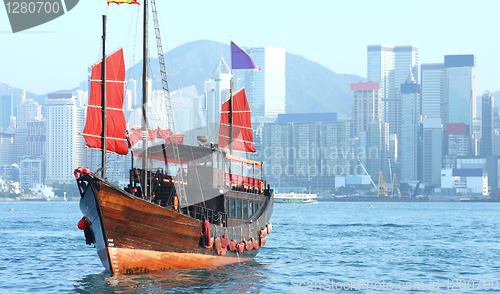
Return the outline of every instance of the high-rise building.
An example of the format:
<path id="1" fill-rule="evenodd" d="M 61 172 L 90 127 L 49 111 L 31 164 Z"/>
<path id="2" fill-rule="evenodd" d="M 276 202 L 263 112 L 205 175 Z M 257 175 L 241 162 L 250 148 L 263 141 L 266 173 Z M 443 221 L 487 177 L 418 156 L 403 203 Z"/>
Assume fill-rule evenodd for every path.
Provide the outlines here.
<path id="1" fill-rule="evenodd" d="M 42 117 L 41 112 L 41 105 L 37 105 L 39 104 L 31 99 L 28 99 L 19 104 L 17 108 L 17 114 L 16 119 L 17 127 L 21 128 L 25 128 L 27 127 L 27 123 L 32 120 L 41 120 Z"/>
<path id="2" fill-rule="evenodd" d="M 445 163 L 444 167 L 449 168 L 456 168 L 456 161 L 458 156 L 465 156 L 469 155 L 469 137 L 467 133 L 467 125 L 464 123 L 447 123 L 445 130 L 445 140 L 447 140 L 447 148 L 445 158 Z"/>
<path id="3" fill-rule="evenodd" d="M 368 173 L 372 178 L 373 181 L 377 182 L 378 178 L 379 172 L 383 173 L 385 179 L 389 179 L 388 153 L 389 151 L 389 124 L 385 122 L 378 122 L 369 124 L 367 134 L 366 145 L 366 161 L 367 165 L 366 168 Z"/>
<path id="4" fill-rule="evenodd" d="M 470 127 L 474 118 L 476 113 L 475 109 L 476 101 L 475 76 L 472 72 L 472 69 L 475 65 L 475 60 L 474 55 L 444 55 L 444 66 L 448 71 L 448 123 L 464 123 Z"/>
<path id="5" fill-rule="evenodd" d="M 131 108 L 134 109 L 138 107 L 137 94 L 137 81 L 133 79 L 130 79 L 126 85 L 126 89 L 129 90 L 131 90 L 131 96 L 132 94 L 131 100 L 132 98 L 131 104 Z"/>
<path id="6" fill-rule="evenodd" d="M 355 138 L 359 137 L 359 132 L 367 130 L 368 124 L 378 122 L 381 118 L 380 108 L 381 102 L 381 94 L 378 82 L 371 82 L 367 83 L 351 83 L 350 89 L 354 92 L 354 97 L 352 119 L 353 135 Z"/>
<path id="7" fill-rule="evenodd" d="M 206 84 L 205 94 L 206 108 L 206 113 L 209 135 L 211 141 L 217 144 L 218 140 L 217 136 L 219 129 L 221 106 L 223 102 L 229 98 L 230 92 L 231 71 L 222 56 L 214 69 L 210 80 Z"/>
<path id="8" fill-rule="evenodd" d="M 20 186 L 24 188 L 33 188 L 34 186 L 43 184 L 44 174 L 44 169 L 45 169 L 43 157 L 36 157 L 32 158 L 26 158 L 20 161 L 20 165 L 19 172 Z"/>
<path id="9" fill-rule="evenodd" d="M 349 175 L 350 171 L 351 152 L 349 136 L 350 132 L 350 124 L 346 121 L 337 121 L 336 113 L 309 113 L 307 114 L 279 114 L 277 122 L 268 122 L 263 124 L 264 147 L 262 152 L 264 156 L 256 159 L 264 161 L 264 174 L 268 177 L 279 179 L 282 187 L 311 186 L 313 190 L 323 190 L 331 188 L 334 183 L 335 176 Z"/>
<path id="10" fill-rule="evenodd" d="M 371 82 L 377 82 L 380 84 L 382 108 L 382 121 L 389 123 L 389 134 L 397 134 L 398 139 L 402 136 L 400 128 L 401 124 L 401 114 L 400 85 L 404 83 L 408 75 L 409 68 L 414 76 L 418 79 L 418 71 L 419 59 L 417 46 L 397 46 L 375 45 L 369 45 L 367 48 L 367 79 Z"/>
<path id="11" fill-rule="evenodd" d="M 483 156 L 493 155 L 493 147 L 494 125 L 494 116 L 493 112 L 494 104 L 494 98 L 493 94 L 487 91 L 482 95 L 482 123 L 481 146 L 481 150 L 480 154 Z"/>
<path id="12" fill-rule="evenodd" d="M 436 63 L 432 64 L 421 64 L 421 92 L 422 118 L 439 118 L 443 124 L 448 123 L 448 72 L 443 63 Z"/>
<path id="13" fill-rule="evenodd" d="M 10 125 L 10 118 L 14 116 L 15 116 L 14 109 L 14 105 L 13 96 L 9 94 L 10 95 L 4 95 L 0 96 L 0 131 L 6 131 L 7 129 Z"/>
<path id="14" fill-rule="evenodd" d="M 14 134 L 10 133 L 6 133 L 0 132 L 0 166 L 12 166 L 16 161 L 16 155 L 14 145 Z"/>
<path id="15" fill-rule="evenodd" d="M 442 126 L 441 119 L 437 118 L 427 118 L 422 121 L 423 130 L 422 131 L 422 180 L 424 184 L 429 185 L 440 186 L 442 163 Z"/>
<path id="16" fill-rule="evenodd" d="M 73 172 L 77 165 L 76 143 L 77 129 L 76 119 L 77 115 L 75 101 L 71 94 L 49 94 L 48 99 L 45 100 L 45 113 L 47 125 L 46 138 L 46 171 L 45 183 L 49 185 L 56 184 L 70 184 L 74 183 Z"/>
<path id="17" fill-rule="evenodd" d="M 29 121 L 27 124 L 28 133 L 27 140 L 27 156 L 41 156 L 45 155 L 46 131 L 46 124 L 45 119 L 41 121 Z"/>
<path id="18" fill-rule="evenodd" d="M 414 181 L 418 180 L 418 140 L 420 116 L 420 85 L 415 82 L 412 72 L 409 72 L 407 79 L 404 84 L 401 84 L 401 103 L 403 111 L 401 117 L 402 128 L 401 135 L 401 172 L 400 179 L 404 182 Z"/>
<path id="19" fill-rule="evenodd" d="M 17 110 L 18 105 L 26 99 L 26 91 L 19 89 L 9 89 L 3 93 L 0 97 L 0 130 L 6 131 L 11 125 L 11 118 L 16 116 Z"/>
<path id="20" fill-rule="evenodd" d="M 245 74 L 245 89 L 250 108 L 252 112 L 252 116 L 266 116 L 275 117 L 279 114 L 285 114 L 285 95 L 286 91 L 285 76 L 285 48 L 262 47 L 258 48 L 251 48 L 248 52 L 257 65 L 261 68 L 261 71 L 247 71 Z"/>

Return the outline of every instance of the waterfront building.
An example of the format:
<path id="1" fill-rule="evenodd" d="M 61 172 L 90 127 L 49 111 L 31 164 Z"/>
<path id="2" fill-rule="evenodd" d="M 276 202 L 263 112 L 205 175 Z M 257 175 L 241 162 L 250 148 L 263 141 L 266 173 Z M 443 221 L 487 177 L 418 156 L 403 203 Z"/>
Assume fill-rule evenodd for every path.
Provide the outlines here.
<path id="1" fill-rule="evenodd" d="M 349 138 L 350 124 L 345 121 L 337 121 L 337 113 L 308 113 L 306 114 L 279 114 L 277 122 L 268 122 L 263 124 L 263 146 L 263 157 L 256 158 L 264 161 L 264 174 L 269 178 L 275 178 L 279 186 L 309 186 L 315 191 L 331 189 L 334 185 L 335 176 L 350 174 L 352 152 Z"/>
<path id="2" fill-rule="evenodd" d="M 46 136 L 46 172 L 45 183 L 49 185 L 56 184 L 74 184 L 74 179 L 73 172 L 77 165 L 76 139 L 77 135 L 77 128 L 76 119 L 77 115 L 76 110 L 75 100 L 71 94 L 50 94 L 45 101 L 45 113 L 47 125 Z"/>
<path id="3" fill-rule="evenodd" d="M 19 169 L 19 173 L 20 187 L 25 188 L 33 188 L 37 185 L 42 185 L 44 178 L 44 173 L 45 165 L 43 157 L 29 157 L 31 158 L 26 158 L 20 161 Z"/>
<path id="4" fill-rule="evenodd" d="M 467 130 L 467 125 L 464 123 L 447 123 L 445 130 L 445 140 L 447 140 L 447 148 L 445 158 L 445 168 L 456 168 L 456 160 L 458 156 L 467 156 L 469 153 L 469 138 Z"/>

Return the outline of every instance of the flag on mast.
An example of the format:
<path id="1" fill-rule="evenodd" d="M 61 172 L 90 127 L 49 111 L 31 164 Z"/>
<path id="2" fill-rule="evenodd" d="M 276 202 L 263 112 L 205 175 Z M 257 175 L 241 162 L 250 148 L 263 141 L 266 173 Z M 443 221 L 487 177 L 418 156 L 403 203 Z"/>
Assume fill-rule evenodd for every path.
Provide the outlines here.
<path id="1" fill-rule="evenodd" d="M 121 4 L 123 3 L 132 4 L 136 4 L 140 5 L 140 3 L 135 0 L 108 0 L 108 6 L 111 3 Z"/>
<path id="2" fill-rule="evenodd" d="M 231 65 L 232 69 L 255 69 L 260 71 L 261 69 L 260 68 L 249 55 L 247 52 L 246 52 L 232 41 L 231 42 Z"/>

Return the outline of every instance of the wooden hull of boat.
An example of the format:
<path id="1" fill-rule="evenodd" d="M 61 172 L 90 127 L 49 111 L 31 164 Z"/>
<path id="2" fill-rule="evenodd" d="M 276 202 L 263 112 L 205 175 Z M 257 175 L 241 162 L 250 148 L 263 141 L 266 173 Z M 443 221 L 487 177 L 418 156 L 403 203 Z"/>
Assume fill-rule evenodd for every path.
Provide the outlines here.
<path id="1" fill-rule="evenodd" d="M 252 258 L 257 254 L 258 250 L 245 251 L 239 254 L 228 250 L 225 255 L 218 255 L 213 248 L 206 248 L 201 244 L 203 224 L 201 221 L 125 193 L 118 188 L 94 178 L 82 197 L 80 203 L 81 212 L 91 221 L 91 228 L 95 236 L 95 245 L 103 266 L 113 274 L 124 274 L 139 273 L 165 269 L 180 269 L 212 267 L 245 261 Z M 226 235 L 231 240 L 239 241 L 246 238 L 241 236 L 250 236 L 259 241 L 259 233 L 269 222 L 272 212 L 272 197 L 268 197 L 267 205 L 258 218 L 250 223 L 246 222 L 230 228 L 223 228 L 219 226 L 211 225 L 211 235 L 215 237 Z"/>

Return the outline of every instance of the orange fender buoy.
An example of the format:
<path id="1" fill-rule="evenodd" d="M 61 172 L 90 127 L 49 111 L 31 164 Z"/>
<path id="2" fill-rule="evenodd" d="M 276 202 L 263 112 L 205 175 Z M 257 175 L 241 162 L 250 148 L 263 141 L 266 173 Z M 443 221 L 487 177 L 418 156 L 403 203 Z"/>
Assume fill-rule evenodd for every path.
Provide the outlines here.
<path id="1" fill-rule="evenodd" d="M 245 249 L 245 243 L 243 242 L 238 243 L 236 246 L 238 254 L 239 253 L 243 253 Z"/>
<path id="2" fill-rule="evenodd" d="M 245 248 L 247 251 L 251 251 L 253 248 L 253 244 L 251 240 L 247 240 L 249 241 L 245 241 Z"/>
<path id="3" fill-rule="evenodd" d="M 272 223 L 270 222 L 267 226 L 267 233 L 270 234 L 271 234 L 272 230 Z"/>
<path id="4" fill-rule="evenodd" d="M 254 250 L 258 250 L 259 249 L 259 245 L 257 241 L 253 238 L 251 238 L 251 240 L 253 247 Z"/>
<path id="5" fill-rule="evenodd" d="M 266 244 L 267 238 L 267 236 L 265 235 L 262 237 L 261 235 L 260 246 L 261 247 L 262 247 Z"/>
<path id="6" fill-rule="evenodd" d="M 222 235 L 224 236 L 220 237 L 221 242 L 221 246 L 224 250 L 225 249 L 227 248 L 229 244 L 229 240 L 226 235 Z"/>
<path id="7" fill-rule="evenodd" d="M 230 240 L 232 241 L 229 241 L 229 250 L 231 251 L 235 251 L 236 249 L 236 242 L 234 240 Z"/>
<path id="8" fill-rule="evenodd" d="M 209 248 L 213 247 L 212 246 L 211 241 L 213 238 L 211 238 L 210 228 L 210 224 L 207 219 L 206 221 L 205 219 L 203 226 L 203 243 L 204 247 Z"/>
<path id="9" fill-rule="evenodd" d="M 214 244 L 216 251 L 218 255 L 225 255 L 227 251 L 227 248 L 222 248 L 221 243 L 221 238 L 219 237 L 215 239 Z"/>
<path id="10" fill-rule="evenodd" d="M 260 231 L 260 236 L 261 238 L 267 236 L 267 228 L 265 228 Z"/>

